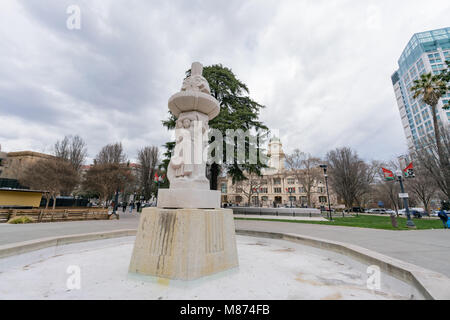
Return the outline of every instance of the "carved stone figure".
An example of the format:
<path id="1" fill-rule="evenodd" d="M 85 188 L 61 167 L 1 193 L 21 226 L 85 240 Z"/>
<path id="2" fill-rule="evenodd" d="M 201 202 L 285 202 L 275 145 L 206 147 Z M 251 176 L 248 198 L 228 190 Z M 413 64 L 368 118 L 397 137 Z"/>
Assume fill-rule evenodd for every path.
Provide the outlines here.
<path id="1" fill-rule="evenodd" d="M 207 145 L 208 121 L 217 116 L 219 112 L 219 105 L 217 100 L 210 95 L 210 88 L 208 82 L 202 75 L 203 66 L 199 63 L 193 63 L 191 69 L 191 76 L 185 79 L 182 86 L 181 92 L 174 95 L 169 99 L 169 108 L 177 118 L 175 134 L 176 138 L 176 143 L 175 150 L 168 167 L 168 178 L 170 182 L 170 189 L 194 189 L 209 190 L 209 182 L 206 177 L 206 159 L 202 158 Z"/>

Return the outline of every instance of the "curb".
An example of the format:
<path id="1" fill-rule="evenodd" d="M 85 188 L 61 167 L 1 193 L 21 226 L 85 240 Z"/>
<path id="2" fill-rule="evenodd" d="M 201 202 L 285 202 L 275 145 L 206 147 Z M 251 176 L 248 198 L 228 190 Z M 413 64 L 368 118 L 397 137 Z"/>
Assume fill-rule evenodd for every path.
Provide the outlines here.
<path id="1" fill-rule="evenodd" d="M 69 244 L 90 241 L 130 236 L 136 236 L 136 229 L 124 229 L 120 230 L 96 233 L 81 234 L 66 236 L 43 238 L 0 246 L 0 259 L 16 255 L 18 255 L 51 247 L 56 247 Z"/>
<path id="2" fill-rule="evenodd" d="M 379 266 L 381 270 L 400 280 L 405 282 L 417 288 L 426 299 L 433 300 L 450 300 L 450 279 L 439 273 L 408 263 L 387 256 L 355 245 L 312 237 L 295 234 L 285 233 L 277 233 L 248 230 L 236 230 L 237 235 L 249 236 L 283 240 L 302 244 L 343 254 L 365 263 Z M 50 247 L 56 247 L 75 243 L 131 236 L 136 236 L 137 229 L 123 229 L 120 230 L 96 233 L 81 234 L 66 236 L 44 238 L 0 246 L 0 259 L 43 249 Z"/>

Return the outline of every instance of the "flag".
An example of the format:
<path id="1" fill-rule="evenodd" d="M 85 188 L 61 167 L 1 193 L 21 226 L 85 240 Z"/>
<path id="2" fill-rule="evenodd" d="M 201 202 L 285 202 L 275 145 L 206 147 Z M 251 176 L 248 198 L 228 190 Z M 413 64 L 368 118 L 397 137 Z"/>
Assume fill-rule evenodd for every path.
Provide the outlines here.
<path id="1" fill-rule="evenodd" d="M 403 171 L 405 177 L 407 178 L 411 178 L 415 177 L 413 165 L 413 163 L 410 163 L 407 168 L 406 167 Z"/>
<path id="2" fill-rule="evenodd" d="M 384 176 L 385 180 L 392 180 L 396 179 L 394 177 L 394 173 L 391 171 L 384 168 L 382 168 L 382 169 Z"/>
<path id="3" fill-rule="evenodd" d="M 155 183 L 158 183 L 159 178 L 157 173 L 155 173 L 154 180 Z"/>

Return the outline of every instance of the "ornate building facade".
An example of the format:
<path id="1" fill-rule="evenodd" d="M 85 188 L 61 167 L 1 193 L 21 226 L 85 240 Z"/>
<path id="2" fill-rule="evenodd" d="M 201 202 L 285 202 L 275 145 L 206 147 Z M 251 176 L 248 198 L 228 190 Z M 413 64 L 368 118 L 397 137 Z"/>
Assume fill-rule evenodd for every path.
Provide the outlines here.
<path id="1" fill-rule="evenodd" d="M 231 176 L 219 178 L 219 184 L 222 195 L 222 204 L 241 206 L 270 207 L 278 206 L 306 207 L 320 208 L 328 206 L 328 199 L 324 175 L 320 168 L 318 168 L 317 177 L 310 191 L 310 203 L 308 206 L 308 194 L 305 188 L 297 178 L 299 173 L 285 168 L 285 155 L 283 151 L 282 144 L 279 140 L 275 139 L 270 142 L 269 147 L 269 168 L 262 171 L 262 176 L 253 175 L 247 176 L 248 180 L 233 184 Z M 329 188 L 331 207 L 337 206 L 337 197 L 331 188 Z"/>

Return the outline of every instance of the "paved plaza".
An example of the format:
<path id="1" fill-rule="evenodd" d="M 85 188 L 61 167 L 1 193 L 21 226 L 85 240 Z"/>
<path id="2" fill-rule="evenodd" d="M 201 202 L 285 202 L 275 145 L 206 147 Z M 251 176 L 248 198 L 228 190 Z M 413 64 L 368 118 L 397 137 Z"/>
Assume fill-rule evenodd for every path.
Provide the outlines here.
<path id="1" fill-rule="evenodd" d="M 439 272 L 450 277 L 450 231 L 442 229 L 435 230 L 396 231 L 328 226 L 298 223 L 292 223 L 236 220 L 236 229 L 241 230 L 250 230 L 283 233 L 291 233 L 353 244 L 432 270 Z M 120 214 L 120 220 L 102 221 L 87 221 L 18 225 L 0 224 L 0 245 L 48 237 L 116 230 L 123 229 L 137 229 L 139 218 L 137 213 L 131 213 Z"/>

